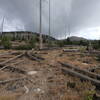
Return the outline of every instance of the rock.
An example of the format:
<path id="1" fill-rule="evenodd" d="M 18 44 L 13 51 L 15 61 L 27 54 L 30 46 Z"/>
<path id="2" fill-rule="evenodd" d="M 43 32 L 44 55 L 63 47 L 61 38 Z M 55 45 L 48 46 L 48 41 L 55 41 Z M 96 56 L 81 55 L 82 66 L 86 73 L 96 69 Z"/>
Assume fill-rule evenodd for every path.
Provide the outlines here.
<path id="1" fill-rule="evenodd" d="M 37 74 L 37 71 L 30 71 L 26 74 L 31 75 Z"/>

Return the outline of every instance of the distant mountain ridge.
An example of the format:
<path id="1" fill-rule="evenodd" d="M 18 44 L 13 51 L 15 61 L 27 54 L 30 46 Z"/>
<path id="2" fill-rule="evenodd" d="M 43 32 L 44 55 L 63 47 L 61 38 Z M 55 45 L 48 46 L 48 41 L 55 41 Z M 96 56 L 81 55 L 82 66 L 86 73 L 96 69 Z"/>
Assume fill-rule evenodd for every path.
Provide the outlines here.
<path id="1" fill-rule="evenodd" d="M 85 41 L 88 39 L 82 37 L 74 36 L 70 37 L 69 36 L 70 41 L 82 41 L 80 40 Z"/>

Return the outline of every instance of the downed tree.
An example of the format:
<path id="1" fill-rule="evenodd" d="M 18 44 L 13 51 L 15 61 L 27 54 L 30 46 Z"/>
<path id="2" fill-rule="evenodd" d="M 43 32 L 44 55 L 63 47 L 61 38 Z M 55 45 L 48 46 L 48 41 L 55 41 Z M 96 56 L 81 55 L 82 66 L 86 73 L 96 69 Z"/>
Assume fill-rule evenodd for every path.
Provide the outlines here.
<path id="1" fill-rule="evenodd" d="M 12 66 L 6 65 L 8 66 L 3 66 L 5 67 L 1 68 L 1 70 L 5 70 L 10 72 L 14 72 L 15 74 L 15 72 L 21 74 L 26 74 L 27 72 L 21 69 L 17 68 L 16 68 Z"/>
<path id="2" fill-rule="evenodd" d="M 9 71 L 15 72 L 23 74 L 27 73 L 25 71 L 18 68 L 12 67 L 13 66 L 18 64 L 22 62 L 23 61 L 18 61 L 20 62 L 17 62 L 13 64 L 10 65 L 6 65 L 0 68 L 0 70 L 4 70 L 7 69 Z"/>
<path id="3" fill-rule="evenodd" d="M 27 77 L 24 77 L 20 78 L 16 78 L 7 80 L 1 81 L 0 80 L 0 84 L 2 84 L 3 85 L 11 82 L 20 81 L 27 79 Z"/>
<path id="4" fill-rule="evenodd" d="M 0 56 L 9 55 L 19 54 L 19 52 L 8 52 L 4 53 L 0 53 Z"/>
<path id="5" fill-rule="evenodd" d="M 26 56 L 33 60 L 41 62 L 40 61 L 45 59 L 35 54 L 33 54 L 30 52 L 26 52 Z"/>
<path id="6" fill-rule="evenodd" d="M 23 60 L 16 62 L 10 65 L 17 65 L 25 61 Z"/>
<path id="7" fill-rule="evenodd" d="M 67 74 L 78 77 L 79 78 L 82 80 L 88 81 L 92 81 L 90 82 L 93 83 L 95 86 L 96 84 L 96 87 L 100 88 L 100 81 L 89 77 L 80 73 L 75 71 L 71 69 L 66 68 L 62 68 L 62 72 L 63 70 L 64 74 Z"/>
<path id="8" fill-rule="evenodd" d="M 12 58 L 1 63 L 0 62 L 0 66 L 4 66 L 5 64 L 17 59 L 18 58 L 22 57 L 22 55 L 23 57 L 25 53 L 23 53 L 21 54 L 16 56 Z"/>
<path id="9" fill-rule="evenodd" d="M 81 73 L 88 76 L 92 78 L 96 78 L 96 79 L 100 80 L 100 75 L 95 73 L 89 72 L 88 70 L 80 69 L 80 68 L 70 64 L 66 63 L 58 62 L 64 67 L 69 68 L 79 72 L 80 73 Z"/>
<path id="10" fill-rule="evenodd" d="M 78 49 L 63 49 L 63 52 L 80 52 L 80 50 Z"/>

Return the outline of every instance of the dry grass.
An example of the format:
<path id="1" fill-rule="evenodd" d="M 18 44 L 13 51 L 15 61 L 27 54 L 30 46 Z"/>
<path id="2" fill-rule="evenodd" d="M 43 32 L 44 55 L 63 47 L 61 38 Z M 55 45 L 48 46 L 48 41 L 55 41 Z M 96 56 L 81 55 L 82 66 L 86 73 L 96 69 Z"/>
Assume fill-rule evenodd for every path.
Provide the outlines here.
<path id="1" fill-rule="evenodd" d="M 82 98 L 80 96 L 76 95 L 72 95 L 64 94 L 66 95 L 62 96 L 61 100 L 82 100 Z"/>
<path id="2" fill-rule="evenodd" d="M 16 97 L 14 96 L 0 96 L 0 100 L 16 100 Z"/>
<path id="3" fill-rule="evenodd" d="M 24 90 L 21 90 L 19 87 L 18 89 L 22 94 L 20 95 L 21 99 L 19 100 L 24 100 L 24 98 L 32 96 L 35 98 L 41 98 L 35 100 L 84 100 L 84 97 L 90 96 L 94 93 L 95 87 L 90 83 L 92 82 L 81 82 L 79 78 L 73 77 L 69 75 L 65 75 L 62 73 L 60 64 L 56 63 L 59 61 L 67 63 L 65 62 L 67 62 L 76 66 L 84 69 L 88 67 L 91 65 L 95 66 L 93 65 L 97 64 L 94 59 L 95 58 L 89 57 L 84 54 L 81 56 L 80 57 L 81 51 L 80 54 L 74 53 L 63 53 L 62 50 L 52 50 L 50 51 L 36 52 L 41 56 L 44 58 L 45 58 L 45 60 L 39 63 L 35 61 L 31 61 L 31 60 L 25 57 L 17 60 L 24 60 L 24 62 L 18 66 L 15 67 L 23 69 L 25 70 L 30 71 L 36 70 L 38 73 L 36 76 L 32 77 L 32 80 L 36 81 L 35 82 L 34 84 L 28 83 L 25 83 L 25 85 L 27 84 L 30 89 L 32 88 L 32 95 L 30 92 L 30 95 L 22 95 Z M 2 94 L 1 93 L 0 100 L 17 100 L 19 96 L 18 97 L 16 91 L 15 94 L 10 94 L 8 97 L 6 93 L 4 94 L 7 96 L 2 96 Z M 13 77 L 13 78 L 16 77 L 20 76 L 18 74 L 14 74 L 2 71 L 1 74 L 0 79 L 7 79 Z M 46 93 L 42 94 L 44 96 L 41 96 L 41 93 L 37 93 L 35 96 L 34 88 L 38 88 L 37 87 L 41 89 Z M 7 84 L 7 86 L 3 85 L 6 87 L 1 87 L 3 90 L 3 88 L 5 89 L 10 86 L 17 86 L 16 84 L 20 85 L 18 84 L 21 82 L 15 83 Z M 88 60 L 93 63 L 87 65 L 83 64 L 83 61 L 87 61 Z M 93 92 L 91 92 L 92 90 Z M 47 95 L 47 99 L 46 97 Z M 42 54 L 43 53 L 45 54 Z M 60 55 L 62 56 L 59 56 Z"/>

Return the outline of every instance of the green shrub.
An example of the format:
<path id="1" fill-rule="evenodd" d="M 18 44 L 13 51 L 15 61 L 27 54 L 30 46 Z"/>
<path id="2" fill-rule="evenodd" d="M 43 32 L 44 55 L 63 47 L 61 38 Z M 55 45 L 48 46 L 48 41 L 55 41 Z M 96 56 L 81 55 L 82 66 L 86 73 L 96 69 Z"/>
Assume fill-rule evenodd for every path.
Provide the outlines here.
<path id="1" fill-rule="evenodd" d="M 21 45 L 17 47 L 14 49 L 21 50 L 31 50 L 32 48 L 32 46 L 30 45 Z"/>
<path id="2" fill-rule="evenodd" d="M 65 46 L 64 45 L 63 41 L 58 41 L 57 44 L 57 46 L 61 47 Z"/>
<path id="3" fill-rule="evenodd" d="M 11 47 L 11 38 L 6 36 L 5 36 L 3 37 L 2 38 L 1 43 L 4 47 L 6 49 L 10 49 Z"/>
<path id="4" fill-rule="evenodd" d="M 30 41 L 29 42 L 31 47 L 34 48 L 36 43 L 37 42 L 35 37 L 32 37 Z"/>
<path id="5" fill-rule="evenodd" d="M 89 42 L 85 40 L 80 40 L 78 44 L 84 46 L 88 46 L 89 44 Z"/>
<path id="6" fill-rule="evenodd" d="M 96 58 L 97 61 L 100 61 L 100 56 L 99 54 Z"/>
<path id="7" fill-rule="evenodd" d="M 95 91 L 86 91 L 85 96 L 85 100 L 93 100 L 93 97 L 95 93 Z"/>
<path id="8" fill-rule="evenodd" d="M 80 49 L 80 52 L 85 52 L 86 51 L 86 47 L 80 47 L 79 51 Z"/>
<path id="9" fill-rule="evenodd" d="M 100 49 L 100 40 L 94 40 L 92 43 L 94 49 Z"/>

